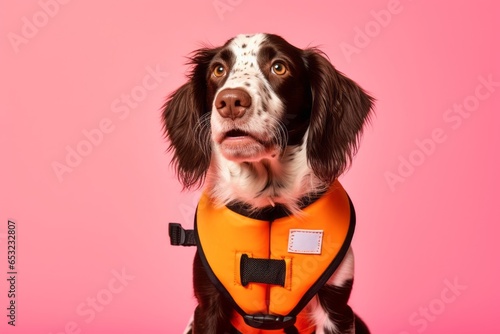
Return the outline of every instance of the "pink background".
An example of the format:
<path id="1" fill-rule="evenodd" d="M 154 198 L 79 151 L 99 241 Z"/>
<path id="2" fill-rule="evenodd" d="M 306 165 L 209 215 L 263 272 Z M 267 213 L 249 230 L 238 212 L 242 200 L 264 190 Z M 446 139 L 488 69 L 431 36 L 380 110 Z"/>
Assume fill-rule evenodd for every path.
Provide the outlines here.
<path id="1" fill-rule="evenodd" d="M 159 110 L 167 94 L 185 82 L 185 56 L 206 41 L 217 46 L 237 33 L 268 32 L 278 33 L 297 46 L 319 45 L 336 66 L 377 97 L 376 117 L 366 132 L 352 169 L 341 179 L 357 207 L 358 227 L 354 242 L 357 265 L 356 281 L 351 304 L 376 333 L 393 334 L 434 333 L 500 333 L 499 207 L 500 78 L 499 53 L 500 10 L 496 1 L 437 2 L 402 0 L 308 2 L 231 0 L 181 1 L 73 1 L 55 6 L 55 0 L 1 1 L 0 20 L 1 119 L 0 124 L 0 278 L 0 333 L 181 333 L 194 307 L 191 286 L 191 260 L 195 249 L 169 247 L 166 223 L 174 220 L 190 227 L 198 193 L 182 192 L 172 170 L 161 130 Z M 16 220 L 18 236 L 17 318 L 16 327 L 7 326 L 7 253 L 6 238 L 8 218 Z M 73 157 L 71 171 L 57 177 L 52 165 L 65 163 L 69 150 L 85 152 L 80 161 Z M 386 179 L 389 172 L 400 177 L 392 185 Z M 453 112 L 454 105 L 463 105 L 463 116 Z M 87 132 L 94 134 L 94 144 L 88 146 Z M 225 12 L 218 12 L 214 5 L 225 5 Z M 157 70 L 156 81 L 148 72 Z M 123 271 L 122 281 L 114 278 Z M 487 86 L 480 80 L 494 82 Z"/>

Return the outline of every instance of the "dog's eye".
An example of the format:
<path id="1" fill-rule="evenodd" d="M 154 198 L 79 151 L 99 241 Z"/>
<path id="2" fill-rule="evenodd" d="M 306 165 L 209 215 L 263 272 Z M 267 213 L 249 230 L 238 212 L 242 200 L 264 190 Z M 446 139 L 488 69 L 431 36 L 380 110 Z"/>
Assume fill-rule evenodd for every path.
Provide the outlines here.
<path id="1" fill-rule="evenodd" d="M 274 64 L 273 62 L 272 69 L 273 73 L 274 73 L 277 75 L 283 75 L 287 72 L 287 68 L 285 66 L 282 62 L 275 62 Z"/>
<path id="2" fill-rule="evenodd" d="M 218 65 L 214 68 L 213 73 L 213 75 L 216 77 L 221 77 L 225 75 L 226 74 L 226 70 L 224 66 L 220 65 Z"/>

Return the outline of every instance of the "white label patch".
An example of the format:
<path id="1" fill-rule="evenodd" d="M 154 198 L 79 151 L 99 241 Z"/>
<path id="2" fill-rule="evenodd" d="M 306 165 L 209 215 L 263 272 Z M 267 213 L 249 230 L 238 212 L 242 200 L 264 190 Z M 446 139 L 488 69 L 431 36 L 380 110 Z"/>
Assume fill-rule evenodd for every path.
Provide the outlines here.
<path id="1" fill-rule="evenodd" d="M 322 240 L 323 234 L 323 230 L 316 230 L 294 229 L 289 230 L 288 252 L 292 253 L 311 254 L 321 254 Z"/>

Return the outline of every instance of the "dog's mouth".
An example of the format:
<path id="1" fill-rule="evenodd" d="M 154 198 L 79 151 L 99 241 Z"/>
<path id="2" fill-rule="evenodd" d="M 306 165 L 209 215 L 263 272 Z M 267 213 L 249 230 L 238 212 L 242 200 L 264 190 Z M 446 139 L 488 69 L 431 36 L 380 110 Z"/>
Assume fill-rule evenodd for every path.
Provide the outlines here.
<path id="1" fill-rule="evenodd" d="M 226 159 L 238 162 L 245 161 L 257 161 L 269 155 L 271 151 L 275 150 L 274 145 L 257 134 L 255 134 L 239 129 L 232 129 L 220 135 L 218 142 L 221 152 Z"/>
<path id="2" fill-rule="evenodd" d="M 250 134 L 242 130 L 237 129 L 233 129 L 225 133 L 223 140 L 226 139 L 236 139 L 244 137 L 250 137 L 254 138 Z"/>
<path id="3" fill-rule="evenodd" d="M 234 142 L 234 143 L 242 141 L 247 142 L 255 142 L 265 146 L 270 144 L 265 140 L 264 135 L 260 135 L 257 133 L 252 133 L 238 128 L 234 128 L 225 132 L 218 136 L 219 137 L 218 144 L 222 144 L 225 142 Z"/>

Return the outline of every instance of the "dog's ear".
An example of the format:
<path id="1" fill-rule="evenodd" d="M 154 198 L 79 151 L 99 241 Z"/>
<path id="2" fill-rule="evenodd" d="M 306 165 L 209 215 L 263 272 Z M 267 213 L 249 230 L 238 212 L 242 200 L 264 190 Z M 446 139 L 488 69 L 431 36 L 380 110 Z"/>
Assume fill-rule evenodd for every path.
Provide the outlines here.
<path id="1" fill-rule="evenodd" d="M 349 166 L 357 149 L 359 140 L 364 124 L 369 118 L 373 105 L 374 99 L 353 81 L 334 68 L 321 52 L 315 49 L 309 49 L 304 52 L 310 78 L 312 102 L 309 131 L 307 142 L 307 153 L 308 161 L 314 173 L 323 181 L 331 183 Z"/>
<path id="2" fill-rule="evenodd" d="M 195 188 L 203 184 L 210 162 L 211 151 L 210 142 L 210 132 L 209 117 L 210 107 L 207 100 L 207 72 L 210 62 L 215 54 L 217 49 L 204 48 L 194 52 L 194 56 L 190 58 L 189 64 L 193 66 L 186 83 L 170 95 L 163 107 L 162 117 L 165 135 L 170 141 L 168 150 L 174 152 L 172 161 L 179 179 L 185 188 Z"/>

